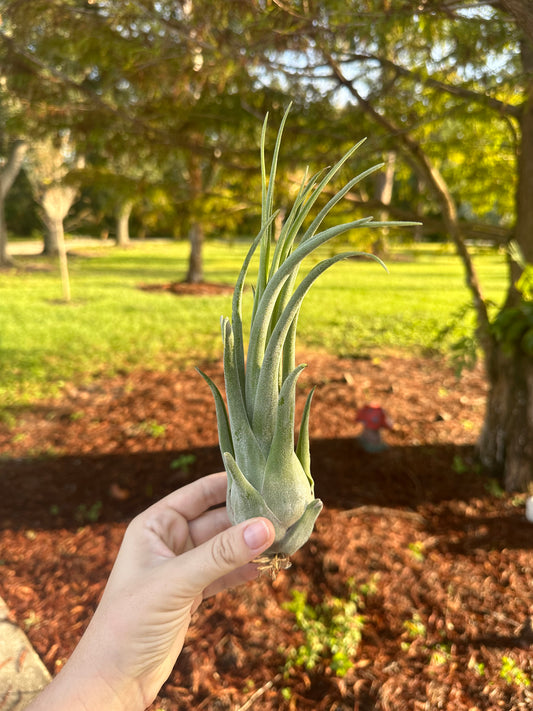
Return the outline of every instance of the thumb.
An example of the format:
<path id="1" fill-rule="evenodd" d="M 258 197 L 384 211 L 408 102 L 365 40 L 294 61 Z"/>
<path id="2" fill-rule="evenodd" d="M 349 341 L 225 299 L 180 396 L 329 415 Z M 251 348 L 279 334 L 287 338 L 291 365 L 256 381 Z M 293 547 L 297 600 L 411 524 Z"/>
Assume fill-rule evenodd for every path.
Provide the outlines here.
<path id="1" fill-rule="evenodd" d="M 209 540 L 179 556 L 180 583 L 183 593 L 193 596 L 199 595 L 208 587 L 221 578 L 228 575 L 250 562 L 266 550 L 274 541 L 275 533 L 273 524 L 267 518 L 254 518 L 233 526 L 229 527 Z"/>

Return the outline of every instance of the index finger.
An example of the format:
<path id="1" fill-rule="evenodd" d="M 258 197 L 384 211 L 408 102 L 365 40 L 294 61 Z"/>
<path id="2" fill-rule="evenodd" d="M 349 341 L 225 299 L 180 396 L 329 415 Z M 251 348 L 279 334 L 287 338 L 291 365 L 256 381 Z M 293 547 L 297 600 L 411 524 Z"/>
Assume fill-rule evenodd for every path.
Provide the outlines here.
<path id="1" fill-rule="evenodd" d="M 160 508 L 170 508 L 189 521 L 193 520 L 210 508 L 224 502 L 226 497 L 227 476 L 225 471 L 205 476 L 171 493 L 151 507 L 151 513 Z"/>

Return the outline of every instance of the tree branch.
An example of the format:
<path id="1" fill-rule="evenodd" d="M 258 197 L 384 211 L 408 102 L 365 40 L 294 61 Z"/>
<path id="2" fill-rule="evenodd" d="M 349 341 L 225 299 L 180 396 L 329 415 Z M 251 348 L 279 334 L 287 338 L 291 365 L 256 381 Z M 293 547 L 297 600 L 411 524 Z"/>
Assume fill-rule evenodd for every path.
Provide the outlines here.
<path id="1" fill-rule="evenodd" d="M 519 105 L 509 104 L 493 97 L 477 92 L 465 86 L 449 84 L 443 81 L 430 77 L 425 77 L 420 73 L 406 68 L 386 58 L 371 54 L 350 54 L 344 61 L 374 61 L 378 63 L 383 67 L 391 69 L 400 76 L 410 78 L 414 81 L 426 86 L 448 94 L 480 103 L 504 115 L 512 116 L 518 119 L 523 108 Z"/>
<path id="2" fill-rule="evenodd" d="M 363 111 L 395 138 L 400 149 L 409 155 L 418 172 L 435 197 L 442 211 L 444 221 L 447 230 L 455 245 L 458 254 L 462 260 L 464 265 L 467 285 L 472 294 L 477 314 L 480 340 L 487 356 L 492 350 L 492 337 L 490 331 L 490 324 L 487 307 L 473 262 L 461 234 L 455 202 L 442 176 L 436 167 L 432 164 L 420 145 L 404 129 L 400 129 L 390 120 L 376 110 L 372 104 L 361 96 L 351 81 L 345 77 L 339 65 L 324 48 L 319 48 L 331 68 L 340 85 L 346 88 L 357 101 Z"/>

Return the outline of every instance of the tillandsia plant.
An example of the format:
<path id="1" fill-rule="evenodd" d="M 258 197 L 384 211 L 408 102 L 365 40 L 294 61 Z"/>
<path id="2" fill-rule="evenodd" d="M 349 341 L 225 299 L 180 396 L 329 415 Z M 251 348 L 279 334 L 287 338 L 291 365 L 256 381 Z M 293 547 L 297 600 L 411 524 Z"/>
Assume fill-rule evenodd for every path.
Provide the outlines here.
<path id="1" fill-rule="evenodd" d="M 234 289 L 231 318 L 221 318 L 226 405 L 217 385 L 205 374 L 200 372 L 210 387 L 215 401 L 220 447 L 228 478 L 226 506 L 233 524 L 257 516 L 267 517 L 275 525 L 275 541 L 260 561 L 264 568 L 274 572 L 289 565 L 289 557 L 308 541 L 323 504 L 314 494 L 314 484 L 310 469 L 309 420 L 312 390 L 306 401 L 295 448 L 295 395 L 297 380 L 305 365 L 295 366 L 296 327 L 302 301 L 315 280 L 327 269 L 341 260 L 364 254 L 359 252 L 344 252 L 319 262 L 297 283 L 298 273 L 302 260 L 327 241 L 354 228 L 407 223 L 379 223 L 368 217 L 318 231 L 329 211 L 359 182 L 383 166 L 377 165 L 354 177 L 322 207 L 307 227 L 303 224 L 326 186 L 361 145 L 362 141 L 350 150 L 332 167 L 310 177 L 306 173 L 293 204 L 275 241 L 274 222 L 277 215 L 273 208 L 276 171 L 283 129 L 290 106 L 282 120 L 275 145 L 269 175 L 266 168 L 265 147 L 268 115 L 263 125 L 261 141 L 262 209 L 261 228 L 248 251 Z M 242 310 L 243 289 L 249 265 L 259 246 L 259 276 L 254 290 L 246 360 Z M 373 255 L 363 255 L 380 262 Z"/>

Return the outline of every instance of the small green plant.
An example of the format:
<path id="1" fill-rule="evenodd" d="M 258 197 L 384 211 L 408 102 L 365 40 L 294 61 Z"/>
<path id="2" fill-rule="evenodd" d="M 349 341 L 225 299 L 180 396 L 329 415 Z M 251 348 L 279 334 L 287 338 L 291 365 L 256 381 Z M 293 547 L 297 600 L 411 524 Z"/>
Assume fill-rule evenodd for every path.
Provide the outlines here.
<path id="1" fill-rule="evenodd" d="M 475 336 L 473 325 L 471 329 L 468 333 L 459 335 L 465 324 L 471 317 L 473 313 L 473 306 L 470 300 L 453 313 L 450 317 L 449 321 L 436 333 L 434 341 L 434 347 L 438 349 L 443 342 L 448 342 L 450 361 L 458 378 L 464 370 L 472 370 L 476 365 L 478 358 L 478 342 Z"/>
<path id="2" fill-rule="evenodd" d="M 304 643 L 297 647 L 288 650 L 285 672 L 286 676 L 292 667 L 302 667 L 308 670 L 314 670 L 319 664 L 329 669 L 339 677 L 343 677 L 353 666 L 353 660 L 357 652 L 365 619 L 358 609 L 363 606 L 360 595 L 353 588 L 347 599 L 330 596 L 321 603 L 314 606 L 308 603 L 306 591 L 292 590 L 292 601 L 284 603 L 283 608 L 294 614 L 296 627 L 304 633 Z"/>
<path id="3" fill-rule="evenodd" d="M 500 499 L 505 496 L 505 492 L 500 483 L 496 478 L 492 477 L 485 482 L 484 487 L 488 493 L 496 498 Z"/>
<path id="4" fill-rule="evenodd" d="M 466 473 L 481 474 L 482 470 L 481 464 L 479 461 L 471 460 L 466 460 L 460 455 L 455 455 L 452 464 L 452 470 L 456 473 L 461 475 Z M 469 420 L 462 420 L 461 423 L 465 430 L 471 430 L 474 424 Z"/>
<path id="5" fill-rule="evenodd" d="M 452 467 L 453 471 L 458 474 L 465 474 L 468 470 L 468 466 L 460 455 L 455 455 L 453 460 Z"/>
<path id="6" fill-rule="evenodd" d="M 290 688 L 288 687 L 283 687 L 281 690 L 281 694 L 282 698 L 286 701 L 290 701 L 292 697 L 292 692 Z"/>
<path id="7" fill-rule="evenodd" d="M 520 508 L 524 506 L 526 501 L 527 495 L 525 494 L 519 494 L 512 497 L 511 501 L 511 505 L 516 508 Z"/>
<path id="8" fill-rule="evenodd" d="M 419 613 L 415 612 L 410 620 L 405 620 L 403 624 L 404 629 L 407 631 L 410 638 L 413 639 L 425 637 L 426 633 L 426 626 L 422 621 Z"/>
<path id="9" fill-rule="evenodd" d="M 520 668 L 515 660 L 507 656 L 502 656 L 502 663 L 499 676 L 506 681 L 507 684 L 514 684 L 519 686 L 528 687 L 531 685 L 531 680 L 527 674 Z"/>
<path id="10" fill-rule="evenodd" d="M 166 432 L 166 425 L 158 423 L 156 420 L 149 420 L 140 424 L 138 428 L 139 432 L 146 434 L 154 438 L 160 438 L 164 436 Z"/>
<path id="11" fill-rule="evenodd" d="M 27 631 L 36 626 L 41 622 L 41 618 L 39 616 L 34 610 L 30 610 L 27 615 L 23 620 L 26 631 Z"/>
<path id="12" fill-rule="evenodd" d="M 431 653 L 430 664 L 432 666 L 441 666 L 447 664 L 451 657 L 450 645 L 446 644 L 437 644 Z"/>
<path id="13" fill-rule="evenodd" d="M 80 524 L 89 523 L 96 523 L 100 517 L 103 505 L 101 501 L 97 501 L 91 505 L 83 504 L 78 505 L 75 514 L 75 518 Z"/>
<path id="14" fill-rule="evenodd" d="M 250 693 L 254 688 L 254 683 L 252 679 L 247 679 L 243 687 L 242 691 L 245 695 L 246 694 Z"/>
<path id="15" fill-rule="evenodd" d="M 471 657 L 468 663 L 468 669 L 472 669 L 476 672 L 478 676 L 483 677 L 485 674 L 485 664 L 482 662 L 478 662 L 472 657 Z"/>
<path id="16" fill-rule="evenodd" d="M 380 577 L 379 573 L 374 573 L 371 577 L 368 582 L 362 583 L 358 586 L 358 590 L 360 594 L 366 598 L 377 594 L 378 590 L 378 582 Z M 351 589 L 355 589 L 355 582 L 352 577 L 348 580 L 348 584 Z"/>
<path id="17" fill-rule="evenodd" d="M 180 470 L 186 473 L 188 473 L 191 465 L 196 461 L 196 456 L 192 454 L 183 454 L 172 460 L 169 467 L 173 470 Z"/>
<path id="18" fill-rule="evenodd" d="M 408 544 L 408 548 L 415 560 L 419 562 L 424 562 L 426 556 L 425 553 L 425 546 L 424 542 L 420 541 L 416 541 Z"/>

